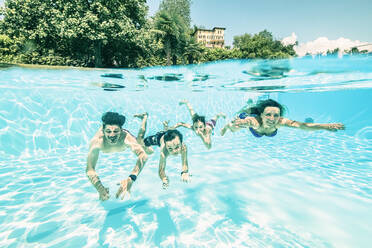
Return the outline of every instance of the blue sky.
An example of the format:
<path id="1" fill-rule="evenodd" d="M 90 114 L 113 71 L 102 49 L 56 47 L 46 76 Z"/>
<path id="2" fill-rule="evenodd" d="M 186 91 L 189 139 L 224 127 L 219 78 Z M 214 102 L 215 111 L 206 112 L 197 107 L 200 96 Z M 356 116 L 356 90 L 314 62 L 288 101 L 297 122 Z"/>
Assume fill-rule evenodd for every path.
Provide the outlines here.
<path id="1" fill-rule="evenodd" d="M 274 34 L 275 38 L 280 39 L 290 36 L 293 31 L 297 36 L 297 40 L 302 43 L 314 40 L 320 37 L 326 37 L 332 40 L 342 37 L 354 40 L 358 40 L 372 43 L 372 0 L 262 0 L 258 1 L 248 0 L 193 0 L 191 11 L 192 24 L 209 28 L 216 26 L 226 28 L 225 33 L 226 44 L 231 46 L 234 36 L 246 33 L 254 34 L 266 29 Z M 157 10 L 161 0 L 147 0 L 149 7 L 149 15 L 152 16 Z"/>
<path id="2" fill-rule="evenodd" d="M 226 44 L 231 46 L 234 36 L 246 33 L 254 34 L 265 29 L 273 33 L 275 38 L 280 39 L 290 36 L 294 32 L 299 42 L 302 43 L 314 40 L 320 37 L 326 37 L 332 41 L 341 37 L 353 40 L 358 40 L 372 43 L 372 0 L 262 0 L 258 1 L 248 0 L 193 0 L 191 11 L 192 24 L 209 28 L 217 26 L 226 28 L 225 35 Z M 149 15 L 153 16 L 157 10 L 161 0 L 146 0 L 149 7 Z M 4 0 L 0 0 L 0 4 L 3 5 Z"/>

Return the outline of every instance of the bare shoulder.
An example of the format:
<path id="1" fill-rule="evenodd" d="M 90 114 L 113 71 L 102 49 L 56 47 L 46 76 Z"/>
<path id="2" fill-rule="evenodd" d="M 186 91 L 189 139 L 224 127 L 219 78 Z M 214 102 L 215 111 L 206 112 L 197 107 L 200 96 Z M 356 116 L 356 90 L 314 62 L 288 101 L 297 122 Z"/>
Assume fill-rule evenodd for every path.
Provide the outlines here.
<path id="1" fill-rule="evenodd" d="M 164 159 L 167 158 L 168 154 L 169 155 L 167 150 L 165 146 L 166 145 L 161 144 L 160 149 L 160 158 Z"/>
<path id="2" fill-rule="evenodd" d="M 296 123 L 298 122 L 282 117 L 279 119 L 279 124 L 282 125 L 287 126 L 291 126 L 295 124 Z"/>
<path id="3" fill-rule="evenodd" d="M 281 117 L 280 116 L 278 123 L 282 125 L 286 123 L 288 120 L 287 118 Z"/>
<path id="4" fill-rule="evenodd" d="M 123 129 L 123 132 L 125 136 L 124 139 L 124 144 L 129 145 L 133 144 L 137 144 L 138 143 L 136 137 L 129 132 L 128 130 Z"/>
<path id="5" fill-rule="evenodd" d="M 103 131 L 102 125 L 97 131 L 94 136 L 94 138 L 97 137 L 103 137 L 104 136 Z"/>
<path id="6" fill-rule="evenodd" d="M 90 144 L 89 146 L 90 150 L 98 149 L 102 149 L 103 145 L 103 134 L 101 135 L 98 134 L 98 131 L 95 136 L 90 140 Z"/>

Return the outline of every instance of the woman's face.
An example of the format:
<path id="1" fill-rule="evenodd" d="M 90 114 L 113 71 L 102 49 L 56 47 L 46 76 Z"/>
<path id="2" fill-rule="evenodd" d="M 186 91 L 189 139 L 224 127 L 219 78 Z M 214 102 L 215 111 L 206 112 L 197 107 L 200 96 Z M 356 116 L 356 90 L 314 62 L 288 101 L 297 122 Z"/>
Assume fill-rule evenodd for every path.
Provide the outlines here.
<path id="1" fill-rule="evenodd" d="M 205 129 L 205 124 L 203 122 L 199 121 L 198 121 L 194 123 L 193 126 L 194 131 L 198 133 L 198 132 L 203 133 L 204 133 Z"/>
<path id="2" fill-rule="evenodd" d="M 268 128 L 273 128 L 278 124 L 280 116 L 280 109 L 277 107 L 266 107 L 261 115 L 262 123 L 263 127 Z"/>

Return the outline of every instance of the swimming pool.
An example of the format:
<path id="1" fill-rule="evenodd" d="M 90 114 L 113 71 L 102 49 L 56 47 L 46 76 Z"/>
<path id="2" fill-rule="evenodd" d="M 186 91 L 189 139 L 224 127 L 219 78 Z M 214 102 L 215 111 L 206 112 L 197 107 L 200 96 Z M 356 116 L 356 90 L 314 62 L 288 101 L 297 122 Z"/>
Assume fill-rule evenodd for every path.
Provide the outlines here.
<path id="1" fill-rule="evenodd" d="M 137 70 L 117 69 L 97 70 L 5 67 L 0 70 L 0 247 L 269 247 L 367 247 L 371 242 L 372 224 L 372 158 L 372 56 L 367 56 L 339 57 L 306 57 L 283 61 L 245 61 L 235 60 L 190 66 L 156 67 Z M 181 99 L 187 99 L 197 112 L 209 118 L 222 110 L 227 116 L 227 120 L 218 120 L 211 150 L 207 150 L 199 139 L 191 131 L 180 129 L 188 146 L 189 164 L 192 180 L 188 185 L 180 182 L 180 158 L 171 158 L 167 163 L 167 173 L 170 179 L 170 187 L 163 191 L 157 172 L 159 152 L 156 148 L 132 188 L 131 198 L 122 202 L 114 198 L 118 182 L 128 176 L 137 158 L 130 151 L 100 155 L 96 169 L 104 185 L 109 186 L 112 197 L 104 203 L 99 201 L 97 193 L 86 177 L 85 170 L 89 142 L 99 127 L 102 113 L 109 111 L 119 112 L 128 117 L 124 127 L 136 135 L 141 121 L 132 117 L 136 113 L 149 112 L 147 135 L 160 131 L 163 120 L 191 122 L 187 108 L 177 105 Z M 281 128 L 276 137 L 257 139 L 245 130 L 220 137 L 219 130 L 249 99 L 263 99 L 271 97 L 287 106 L 286 118 L 302 121 L 310 117 L 316 122 L 343 122 L 348 129 L 334 133 L 323 131 L 310 132 Z M 124 77 L 101 77 L 108 73 L 121 75 Z"/>

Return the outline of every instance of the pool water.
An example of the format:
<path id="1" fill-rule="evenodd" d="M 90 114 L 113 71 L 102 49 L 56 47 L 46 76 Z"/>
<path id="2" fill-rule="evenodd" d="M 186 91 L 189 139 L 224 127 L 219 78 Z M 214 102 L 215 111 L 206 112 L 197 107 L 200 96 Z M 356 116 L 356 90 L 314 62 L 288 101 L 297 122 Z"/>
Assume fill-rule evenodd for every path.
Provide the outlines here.
<path id="1" fill-rule="evenodd" d="M 200 65 L 144 68 L 139 70 L 119 69 L 99 69 L 0 67 L 0 247 L 368 247 L 372 240 L 372 184 L 372 56 L 309 57 L 275 61 L 232 60 Z M 100 126 L 100 118 L 105 111 L 116 111 L 128 117 L 124 127 L 137 135 L 141 120 L 132 117 L 135 113 L 149 112 L 147 136 L 162 129 L 162 121 L 170 119 L 170 125 L 180 121 L 191 123 L 191 119 L 185 106 L 177 105 L 181 99 L 187 99 L 198 113 L 209 118 L 222 111 L 228 118 L 218 120 L 211 151 L 206 149 L 199 138 L 189 130 L 180 128 L 187 146 L 191 182 L 187 184 L 180 181 L 181 161 L 179 157 L 168 158 L 166 172 L 170 179 L 170 187 L 163 191 L 158 174 L 159 149 L 155 149 L 133 187 L 131 197 L 121 201 L 114 198 L 118 188 L 117 183 L 129 175 L 136 161 L 136 156 L 128 150 L 120 153 L 100 154 L 96 169 L 104 185 L 110 188 L 111 198 L 105 202 L 98 201 L 98 194 L 85 175 L 86 162 L 89 142 Z M 316 123 L 344 123 L 347 130 L 336 132 L 319 131 L 309 132 L 282 127 L 274 138 L 255 138 L 246 130 L 220 136 L 220 130 L 250 99 L 254 100 L 273 98 L 287 107 L 286 118 L 301 121 L 311 117 Z"/>

